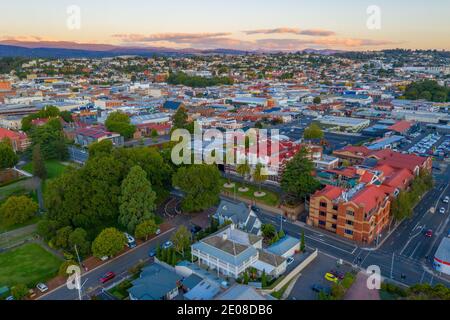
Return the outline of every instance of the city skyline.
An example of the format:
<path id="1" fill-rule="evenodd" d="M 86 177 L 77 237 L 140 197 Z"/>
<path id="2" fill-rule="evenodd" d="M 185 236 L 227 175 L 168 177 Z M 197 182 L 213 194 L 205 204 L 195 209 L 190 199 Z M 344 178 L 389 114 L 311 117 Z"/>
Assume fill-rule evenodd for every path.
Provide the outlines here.
<path id="1" fill-rule="evenodd" d="M 445 15 L 450 5 L 442 3 L 438 6 L 432 6 L 430 2 L 418 0 L 389 2 L 384 0 L 373 3 L 369 1 L 322 1 L 318 3 L 288 0 L 266 3 L 250 0 L 243 3 L 234 0 L 224 3 L 202 0 L 187 3 L 177 0 L 169 2 L 132 0 L 125 5 L 117 1 L 109 1 L 107 7 L 103 1 L 56 1 L 46 0 L 35 4 L 21 0 L 2 5 L 4 9 L 0 15 L 0 44 L 19 44 L 24 42 L 53 43 L 64 41 L 67 47 L 72 42 L 98 45 L 103 44 L 119 46 L 160 47 L 182 49 L 218 49 L 293 51 L 309 48 L 347 50 L 379 50 L 391 48 L 450 50 L 450 23 Z M 380 9 L 380 28 L 370 29 L 366 23 L 374 13 L 366 11 L 373 4 Z M 67 23 L 75 12 L 67 13 L 67 9 L 74 5 L 80 9 L 80 28 L 68 28 Z"/>

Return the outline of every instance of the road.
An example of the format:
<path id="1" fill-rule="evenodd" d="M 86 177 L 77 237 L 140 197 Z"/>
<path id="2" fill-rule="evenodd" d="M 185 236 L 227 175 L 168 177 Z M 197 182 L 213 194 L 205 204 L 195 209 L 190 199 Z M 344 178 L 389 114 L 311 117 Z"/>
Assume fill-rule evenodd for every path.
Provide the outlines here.
<path id="1" fill-rule="evenodd" d="M 118 257 L 103 265 L 86 273 L 81 276 L 81 283 L 84 284 L 83 289 L 83 299 L 88 300 L 91 293 L 100 292 L 104 286 L 98 280 L 106 273 L 111 271 L 115 273 L 118 278 L 125 276 L 130 268 L 136 265 L 141 259 L 148 259 L 148 253 L 151 249 L 155 249 L 159 245 L 170 239 L 175 229 L 168 230 L 169 231 L 123 255 Z M 78 299 L 78 291 L 69 289 L 64 285 L 56 289 L 46 295 L 40 297 L 39 300 L 74 300 Z"/>

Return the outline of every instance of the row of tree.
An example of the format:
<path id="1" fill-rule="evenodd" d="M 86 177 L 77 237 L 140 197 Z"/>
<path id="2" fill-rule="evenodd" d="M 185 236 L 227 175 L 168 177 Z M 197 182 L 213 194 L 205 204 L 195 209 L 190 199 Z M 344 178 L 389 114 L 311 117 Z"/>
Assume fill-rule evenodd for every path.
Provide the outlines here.
<path id="1" fill-rule="evenodd" d="M 171 73 L 168 78 L 167 82 L 172 85 L 183 85 L 195 88 L 202 88 L 220 85 L 233 85 L 234 82 L 232 78 L 228 77 L 213 77 L 209 78 L 197 76 L 188 76 L 186 73 L 181 72 L 177 73 Z"/>
<path id="2" fill-rule="evenodd" d="M 444 86 L 440 86 L 436 81 L 432 80 L 422 80 L 424 81 L 414 82 L 407 86 L 404 93 L 404 98 L 412 100 L 424 99 L 428 101 L 439 102 L 445 102 L 450 101 L 450 88 Z"/>

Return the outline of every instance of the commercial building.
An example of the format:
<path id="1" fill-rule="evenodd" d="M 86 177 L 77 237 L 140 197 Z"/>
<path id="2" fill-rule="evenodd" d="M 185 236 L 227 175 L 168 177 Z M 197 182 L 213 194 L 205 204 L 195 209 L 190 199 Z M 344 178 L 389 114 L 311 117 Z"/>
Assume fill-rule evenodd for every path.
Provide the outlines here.
<path id="1" fill-rule="evenodd" d="M 366 128 L 370 125 L 370 120 L 366 119 L 352 118 L 348 117 L 326 116 L 323 117 L 318 120 L 321 124 L 334 127 L 338 127 L 350 132 L 358 132 Z"/>

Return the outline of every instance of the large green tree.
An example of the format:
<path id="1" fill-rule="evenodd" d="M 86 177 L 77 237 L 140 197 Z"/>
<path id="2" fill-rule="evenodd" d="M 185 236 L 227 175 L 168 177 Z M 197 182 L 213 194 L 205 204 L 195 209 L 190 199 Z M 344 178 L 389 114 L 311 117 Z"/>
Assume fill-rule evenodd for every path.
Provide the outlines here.
<path id="1" fill-rule="evenodd" d="M 0 170 L 6 169 L 14 167 L 17 163 L 19 159 L 15 152 L 14 151 L 10 142 L 8 139 L 3 139 L 5 140 L 0 141 Z"/>
<path id="2" fill-rule="evenodd" d="M 33 149 L 32 158 L 33 172 L 34 176 L 36 176 L 43 180 L 47 179 L 47 172 L 44 160 L 42 157 L 41 148 L 39 144 L 37 144 Z"/>
<path id="3" fill-rule="evenodd" d="M 324 135 L 324 133 L 320 127 L 320 126 L 315 123 L 312 123 L 309 127 L 305 129 L 304 134 L 304 139 L 310 140 L 319 139 L 323 139 Z"/>
<path id="4" fill-rule="evenodd" d="M 107 228 L 100 233 L 94 241 L 92 245 L 92 251 L 95 257 L 101 258 L 106 256 L 107 257 L 112 257 L 118 254 L 123 249 L 126 244 L 126 239 L 125 234 L 114 228 Z"/>
<path id="5" fill-rule="evenodd" d="M 178 229 L 173 235 L 171 239 L 174 245 L 175 250 L 179 253 L 184 256 L 185 250 L 187 250 L 189 247 L 191 243 L 191 234 L 188 229 L 184 226 L 182 226 L 178 228 Z"/>
<path id="6" fill-rule="evenodd" d="M 282 175 L 281 184 L 281 188 L 292 197 L 296 199 L 301 199 L 311 193 L 315 192 L 320 186 L 320 184 L 316 178 L 312 176 L 314 169 L 313 163 L 307 158 L 308 154 L 307 149 L 302 148 L 287 165 Z"/>
<path id="7" fill-rule="evenodd" d="M 187 167 L 181 167 L 173 177 L 173 185 L 180 188 L 185 193 L 185 197 L 182 203 L 182 209 L 187 212 L 198 212 L 211 207 L 219 202 L 220 184 L 220 174 L 218 168 L 212 165 L 200 164 L 202 165 L 194 165 Z"/>
<path id="8" fill-rule="evenodd" d="M 9 226 L 24 223 L 31 219 L 38 211 L 38 204 L 33 201 L 33 200 L 26 196 L 10 196 L 0 207 L 0 218 L 5 226 Z"/>
<path id="9" fill-rule="evenodd" d="M 146 172 L 139 166 L 135 166 L 131 168 L 130 172 L 123 182 L 121 188 L 120 205 L 119 209 L 120 213 L 119 218 L 119 222 L 122 226 L 126 227 L 129 233 L 134 234 L 137 225 L 152 218 L 155 208 L 155 203 L 156 197 L 155 193 L 152 189 L 151 184 L 147 179 Z"/>
<path id="10" fill-rule="evenodd" d="M 63 133 L 61 123 L 59 119 L 51 119 L 45 124 L 41 126 L 33 127 L 30 133 L 32 145 L 33 150 L 36 145 L 40 145 L 42 157 L 47 160 L 55 159 L 62 160 L 66 160 L 68 157 L 68 152 L 66 140 Z"/>
<path id="11" fill-rule="evenodd" d="M 176 129 L 182 129 L 187 127 L 188 121 L 188 116 L 186 108 L 183 106 L 181 106 L 176 112 L 173 117 L 173 128 Z"/>
<path id="12" fill-rule="evenodd" d="M 82 257 L 86 257 L 90 254 L 91 244 L 89 240 L 88 241 L 88 236 L 87 232 L 83 229 L 82 228 L 78 228 L 71 232 L 68 238 L 68 245 L 71 251 L 71 252 L 76 253 L 78 250 L 78 254 Z M 75 249 L 76 246 L 76 251 Z"/>
<path id="13" fill-rule="evenodd" d="M 132 125 L 129 116 L 123 112 L 117 111 L 118 112 L 113 112 L 109 114 L 107 119 L 105 122 L 106 127 L 109 131 L 118 133 L 127 139 L 131 139 L 136 131 L 136 126 Z"/>
<path id="14" fill-rule="evenodd" d="M 136 228 L 135 232 L 135 236 L 137 239 L 141 239 L 147 241 L 149 236 L 153 235 L 157 232 L 158 228 L 158 227 L 154 220 L 153 219 L 149 219 L 149 220 L 144 221 L 137 225 Z"/>

